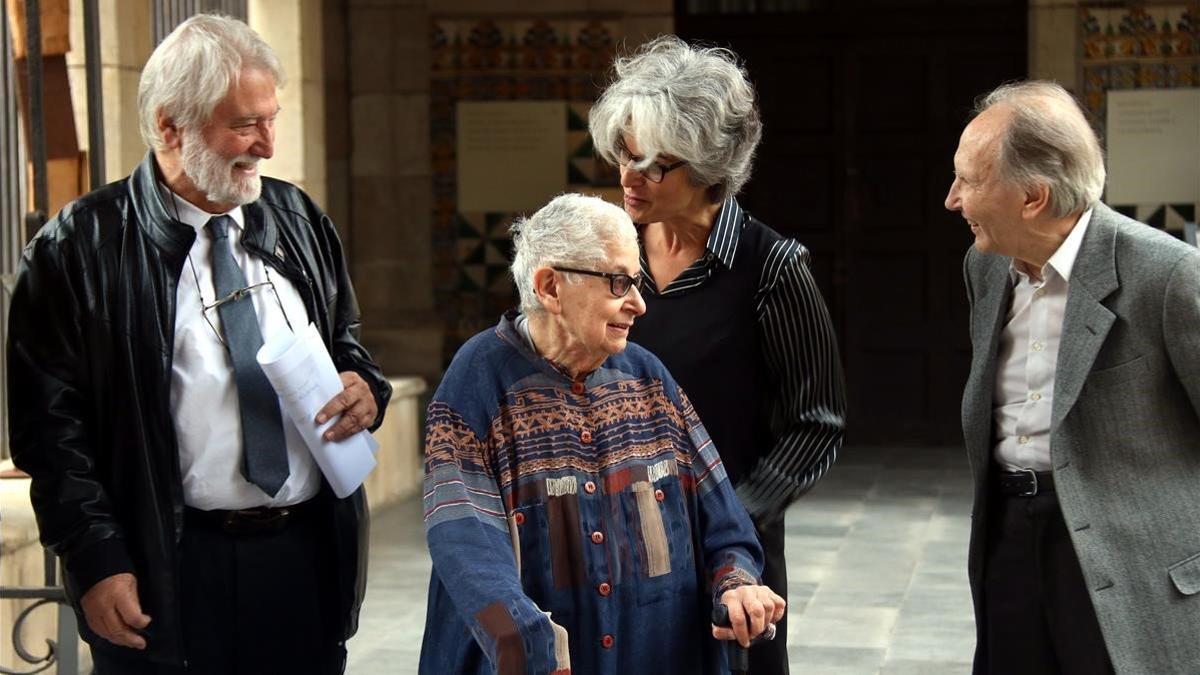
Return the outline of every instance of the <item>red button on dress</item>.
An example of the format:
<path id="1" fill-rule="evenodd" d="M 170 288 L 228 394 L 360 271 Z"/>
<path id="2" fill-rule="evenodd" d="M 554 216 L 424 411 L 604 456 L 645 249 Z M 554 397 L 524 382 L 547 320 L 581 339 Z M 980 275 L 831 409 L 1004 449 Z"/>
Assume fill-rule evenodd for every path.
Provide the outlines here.
<path id="1" fill-rule="evenodd" d="M 611 592 L 611 586 L 606 582 L 605 582 L 598 585 L 597 589 L 599 594 L 603 597 L 607 597 Z"/>
<path id="2" fill-rule="evenodd" d="M 602 637 L 601 643 L 603 648 L 608 649 L 612 647 L 615 641 L 612 635 L 607 634 Z"/>
<path id="3" fill-rule="evenodd" d="M 604 542 L 604 537 L 603 533 L 599 531 L 596 531 L 591 534 L 591 541 L 596 544 L 600 544 Z"/>
<path id="4" fill-rule="evenodd" d="M 596 484 L 592 481 L 587 481 L 584 486 L 585 491 L 590 494 L 594 493 L 596 490 Z"/>
<path id="5" fill-rule="evenodd" d="M 515 514 L 513 518 L 516 525 L 521 525 L 525 522 L 525 517 L 524 513 L 519 512 Z"/>
<path id="6" fill-rule="evenodd" d="M 660 489 L 656 489 L 654 494 L 656 501 L 662 502 L 665 498 L 664 492 Z"/>
<path id="7" fill-rule="evenodd" d="M 571 388 L 573 393 L 578 395 L 579 394 L 583 394 L 585 388 L 582 382 L 573 382 Z"/>
<path id="8" fill-rule="evenodd" d="M 580 439 L 582 443 L 588 444 L 592 442 L 592 433 L 588 430 L 583 430 L 580 434 Z"/>

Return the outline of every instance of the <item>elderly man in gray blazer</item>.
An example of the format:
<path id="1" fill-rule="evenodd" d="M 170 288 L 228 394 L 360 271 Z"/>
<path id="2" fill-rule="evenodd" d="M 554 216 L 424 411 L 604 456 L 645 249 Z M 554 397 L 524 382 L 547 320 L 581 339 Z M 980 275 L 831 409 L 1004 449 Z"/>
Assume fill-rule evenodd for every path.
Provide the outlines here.
<path id="1" fill-rule="evenodd" d="M 1099 141 L 1072 96 L 1055 83 L 1028 82 L 1006 85 L 982 98 L 954 156 L 955 176 L 945 206 L 964 215 L 976 239 L 965 260 L 973 358 L 962 406 L 965 441 L 976 486 L 968 568 L 978 629 L 974 673 L 1034 675 L 1041 673 L 1200 674 L 1200 252 L 1164 233 L 1120 215 L 1098 201 L 1106 178 Z"/>

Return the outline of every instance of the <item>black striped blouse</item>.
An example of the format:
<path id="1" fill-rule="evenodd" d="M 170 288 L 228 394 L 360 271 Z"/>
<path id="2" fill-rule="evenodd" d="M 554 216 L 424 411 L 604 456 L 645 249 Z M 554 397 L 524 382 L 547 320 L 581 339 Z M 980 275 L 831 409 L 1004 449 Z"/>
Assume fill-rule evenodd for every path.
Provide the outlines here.
<path id="1" fill-rule="evenodd" d="M 772 412 L 772 428 L 779 431 L 773 440 L 773 447 L 759 458 L 735 489 L 751 515 L 761 522 L 773 521 L 786 507 L 810 489 L 831 468 L 843 440 L 845 404 L 844 385 L 836 338 L 826 305 L 809 270 L 809 251 L 794 239 L 780 238 L 770 249 L 762 268 L 754 303 L 764 360 L 772 376 L 770 384 L 774 391 L 766 392 Z M 707 254 L 695 261 L 662 291 L 647 283 L 644 294 L 665 296 L 691 290 L 706 283 L 720 265 L 731 269 L 738 246 L 740 234 L 750 219 L 733 197 L 728 198 L 719 212 L 707 242 Z M 640 269 L 647 279 L 653 278 L 643 248 Z"/>

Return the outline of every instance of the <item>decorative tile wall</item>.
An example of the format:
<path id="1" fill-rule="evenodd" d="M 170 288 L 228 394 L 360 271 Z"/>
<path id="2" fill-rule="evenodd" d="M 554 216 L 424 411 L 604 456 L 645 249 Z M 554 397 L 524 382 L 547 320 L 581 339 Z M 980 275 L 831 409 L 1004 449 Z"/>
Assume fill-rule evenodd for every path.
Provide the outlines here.
<path id="1" fill-rule="evenodd" d="M 434 283 L 435 304 L 445 325 L 444 354 L 447 362 L 466 338 L 496 323 L 502 312 L 516 304 L 516 294 L 507 270 L 512 250 L 507 228 L 518 214 L 509 212 L 461 212 L 457 210 L 455 109 L 458 101 L 537 100 L 566 100 L 568 107 L 567 183 L 562 189 L 574 191 L 618 185 L 618 174 L 595 158 L 587 129 L 587 114 L 605 80 L 620 35 L 621 21 L 577 16 L 559 19 L 513 19 L 434 18 L 432 23 L 431 122 L 434 203 L 433 214 Z"/>
<path id="2" fill-rule="evenodd" d="M 1105 132 L 1106 95 L 1109 90 L 1149 88 L 1183 88 L 1200 87 L 1200 2 L 1166 5 L 1125 2 L 1116 7 L 1110 2 L 1085 3 L 1080 10 L 1081 77 L 1083 102 L 1102 136 Z M 1200 203 L 1179 204 L 1112 205 L 1119 211 L 1154 226 L 1178 233 L 1182 232 L 1184 222 L 1195 222 L 1200 209 Z"/>

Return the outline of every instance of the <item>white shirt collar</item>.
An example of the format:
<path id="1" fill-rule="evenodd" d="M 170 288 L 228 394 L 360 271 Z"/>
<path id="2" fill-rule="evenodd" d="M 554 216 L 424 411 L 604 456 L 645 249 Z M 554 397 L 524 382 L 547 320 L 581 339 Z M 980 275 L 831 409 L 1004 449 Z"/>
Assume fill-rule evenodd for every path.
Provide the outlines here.
<path id="1" fill-rule="evenodd" d="M 209 213 L 184 199 L 172 191 L 165 184 L 159 183 L 159 188 L 164 200 L 170 200 L 169 211 L 181 222 L 193 227 L 199 231 L 203 229 L 210 219 L 219 215 L 225 215 L 230 216 L 239 229 L 244 229 L 244 217 L 241 205 L 223 214 L 217 214 Z"/>
<path id="2" fill-rule="evenodd" d="M 1088 208 L 1081 215 L 1068 236 L 1048 260 L 1041 270 L 1041 276 L 1045 280 L 1048 267 L 1065 281 L 1069 281 L 1072 270 L 1080 249 L 1093 212 L 1093 208 Z M 1015 260 L 1010 263 L 1010 275 L 1015 282 L 1019 275 L 1024 275 L 1015 265 Z"/>

